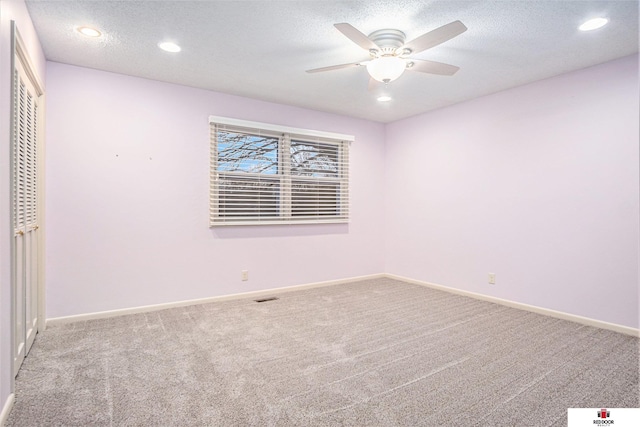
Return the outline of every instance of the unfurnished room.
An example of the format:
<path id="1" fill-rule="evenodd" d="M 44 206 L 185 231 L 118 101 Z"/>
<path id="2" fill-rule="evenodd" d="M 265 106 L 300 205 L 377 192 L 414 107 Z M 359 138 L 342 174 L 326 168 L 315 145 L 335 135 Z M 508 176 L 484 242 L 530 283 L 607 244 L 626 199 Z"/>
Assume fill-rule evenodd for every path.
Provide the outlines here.
<path id="1" fill-rule="evenodd" d="M 638 1 L 412 1 L 252 0 L 222 1 L 0 0 L 0 426 L 359 426 L 640 426 L 640 114 Z"/>

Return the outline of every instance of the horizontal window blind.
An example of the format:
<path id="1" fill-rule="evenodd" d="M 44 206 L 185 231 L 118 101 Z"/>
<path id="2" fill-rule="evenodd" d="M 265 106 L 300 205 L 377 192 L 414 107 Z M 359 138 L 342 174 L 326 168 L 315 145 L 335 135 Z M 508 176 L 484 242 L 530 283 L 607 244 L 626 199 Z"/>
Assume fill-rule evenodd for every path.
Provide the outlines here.
<path id="1" fill-rule="evenodd" d="M 211 158 L 210 183 L 210 226 L 232 225 L 348 222 L 349 216 L 349 143 L 354 138 L 349 136 L 275 126 L 267 124 L 212 117 L 210 123 Z"/>

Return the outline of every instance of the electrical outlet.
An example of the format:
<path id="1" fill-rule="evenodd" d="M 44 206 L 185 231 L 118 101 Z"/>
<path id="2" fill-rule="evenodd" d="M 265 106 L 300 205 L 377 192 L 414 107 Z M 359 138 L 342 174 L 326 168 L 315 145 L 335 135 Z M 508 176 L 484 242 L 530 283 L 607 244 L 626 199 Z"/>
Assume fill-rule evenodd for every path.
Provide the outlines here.
<path id="1" fill-rule="evenodd" d="M 241 273 L 241 280 L 244 281 L 248 281 L 249 279 L 249 271 L 247 270 L 242 270 Z"/>
<path id="2" fill-rule="evenodd" d="M 489 273 L 488 276 L 488 283 L 494 285 L 496 280 L 496 274 L 494 273 Z"/>

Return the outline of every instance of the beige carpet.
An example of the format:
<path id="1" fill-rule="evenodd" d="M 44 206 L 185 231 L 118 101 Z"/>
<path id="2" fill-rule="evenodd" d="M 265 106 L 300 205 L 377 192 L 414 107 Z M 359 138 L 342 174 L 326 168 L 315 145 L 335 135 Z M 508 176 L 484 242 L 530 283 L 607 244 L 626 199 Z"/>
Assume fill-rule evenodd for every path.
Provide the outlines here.
<path id="1" fill-rule="evenodd" d="M 387 279 L 379 279 L 280 294 L 278 300 L 256 304 L 250 298 L 52 327 L 39 336 L 17 379 L 15 404 L 7 426 L 496 426 L 566 426 L 567 407 L 638 407 L 638 339 L 624 335 Z"/>

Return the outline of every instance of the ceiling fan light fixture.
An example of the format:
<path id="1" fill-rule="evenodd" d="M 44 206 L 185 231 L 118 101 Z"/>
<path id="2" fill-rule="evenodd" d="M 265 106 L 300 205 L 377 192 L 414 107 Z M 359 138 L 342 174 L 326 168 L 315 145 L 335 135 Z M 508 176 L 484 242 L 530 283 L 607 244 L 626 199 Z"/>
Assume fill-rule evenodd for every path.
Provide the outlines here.
<path id="1" fill-rule="evenodd" d="M 382 102 L 388 102 L 392 100 L 391 96 L 387 95 L 382 95 L 378 97 L 377 96 L 377 101 Z"/>
<path id="2" fill-rule="evenodd" d="M 401 76 L 406 68 L 406 63 L 404 59 L 393 56 L 386 56 L 377 58 L 369 62 L 366 67 L 368 72 L 372 78 L 380 82 L 387 83 L 395 80 Z"/>

